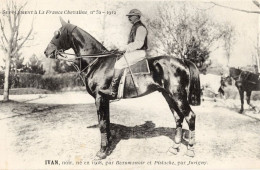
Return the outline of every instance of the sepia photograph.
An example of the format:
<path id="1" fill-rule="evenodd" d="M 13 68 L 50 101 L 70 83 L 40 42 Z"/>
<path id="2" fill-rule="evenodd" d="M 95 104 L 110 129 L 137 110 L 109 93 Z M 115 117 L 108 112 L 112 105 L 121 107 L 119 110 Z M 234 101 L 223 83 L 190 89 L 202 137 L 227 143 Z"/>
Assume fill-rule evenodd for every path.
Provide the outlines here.
<path id="1" fill-rule="evenodd" d="M 0 165 L 0 169 L 19 169 L 23 170 L 38 169 L 84 169 L 88 170 L 103 169 L 137 170 L 142 169 L 244 169 L 260 169 L 260 18 L 260 0 L 232 0 L 228 1 L 216 0 L 130 0 L 61 0 L 0 0 Z"/>

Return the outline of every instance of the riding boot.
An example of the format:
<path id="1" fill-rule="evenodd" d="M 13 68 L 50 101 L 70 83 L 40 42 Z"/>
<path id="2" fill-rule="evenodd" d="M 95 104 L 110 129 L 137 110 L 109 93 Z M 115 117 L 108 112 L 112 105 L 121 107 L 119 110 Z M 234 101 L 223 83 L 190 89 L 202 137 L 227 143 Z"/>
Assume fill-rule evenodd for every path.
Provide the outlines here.
<path id="1" fill-rule="evenodd" d="M 115 69 L 114 72 L 113 78 L 111 83 L 110 88 L 106 89 L 100 89 L 99 92 L 107 97 L 111 99 L 115 99 L 117 96 L 119 83 L 122 75 L 122 70 L 120 69 Z"/>

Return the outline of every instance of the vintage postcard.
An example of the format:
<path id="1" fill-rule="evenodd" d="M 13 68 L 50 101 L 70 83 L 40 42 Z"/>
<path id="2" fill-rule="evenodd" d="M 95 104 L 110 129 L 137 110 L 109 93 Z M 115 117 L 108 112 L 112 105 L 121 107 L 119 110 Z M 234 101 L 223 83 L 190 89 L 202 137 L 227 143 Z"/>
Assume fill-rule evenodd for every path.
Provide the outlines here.
<path id="1" fill-rule="evenodd" d="M 259 135 L 260 123 L 260 68 L 259 62 L 260 37 L 259 26 L 260 0 L 205 1 L 123 0 L 61 0 L 1 0 L 0 15 L 0 169 L 134 169 L 260 169 L 260 139 Z"/>

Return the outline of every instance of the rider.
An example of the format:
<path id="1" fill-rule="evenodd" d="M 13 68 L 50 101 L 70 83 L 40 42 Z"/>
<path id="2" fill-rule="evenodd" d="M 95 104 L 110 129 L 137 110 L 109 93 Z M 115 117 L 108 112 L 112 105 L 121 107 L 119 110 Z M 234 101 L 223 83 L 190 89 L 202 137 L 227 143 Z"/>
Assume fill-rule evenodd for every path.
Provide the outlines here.
<path id="1" fill-rule="evenodd" d="M 116 98 L 119 84 L 122 73 L 124 68 L 128 67 L 128 64 L 132 65 L 145 58 L 147 47 L 148 49 L 147 38 L 148 32 L 146 26 L 142 23 L 140 19 L 142 14 L 140 10 L 136 9 L 132 9 L 127 15 L 129 20 L 131 24 L 133 24 L 130 32 L 128 40 L 128 45 L 123 49 L 126 51 L 125 56 L 116 61 L 114 68 L 114 73 L 112 81 L 109 89 L 100 89 L 99 92 L 104 95 L 111 98 Z"/>

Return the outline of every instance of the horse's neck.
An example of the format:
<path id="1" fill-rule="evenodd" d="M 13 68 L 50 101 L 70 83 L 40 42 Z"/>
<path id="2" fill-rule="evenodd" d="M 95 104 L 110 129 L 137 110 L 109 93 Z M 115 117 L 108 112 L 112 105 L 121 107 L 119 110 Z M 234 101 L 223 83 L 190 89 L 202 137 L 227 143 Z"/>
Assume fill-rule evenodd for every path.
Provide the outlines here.
<path id="1" fill-rule="evenodd" d="M 108 51 L 107 50 L 100 42 L 99 43 L 96 39 L 86 32 L 79 28 L 78 28 L 73 35 L 72 40 L 72 47 L 75 53 L 78 57 L 87 56 L 83 59 L 88 63 L 86 64 L 91 64 L 91 62 L 97 58 L 94 57 L 86 57 L 90 55 L 101 54 Z"/>
<path id="2" fill-rule="evenodd" d="M 91 55 L 103 54 L 107 52 L 108 52 L 108 50 L 92 36 L 86 32 L 80 29 L 77 29 L 73 35 L 73 42 L 72 46 L 74 51 L 79 58 L 80 69 L 82 70 L 86 73 L 87 79 L 95 75 L 93 74 L 101 74 L 99 75 L 107 74 L 112 70 L 113 70 L 115 62 L 116 56 L 109 56 L 101 57 L 95 56 L 91 57 Z"/>

